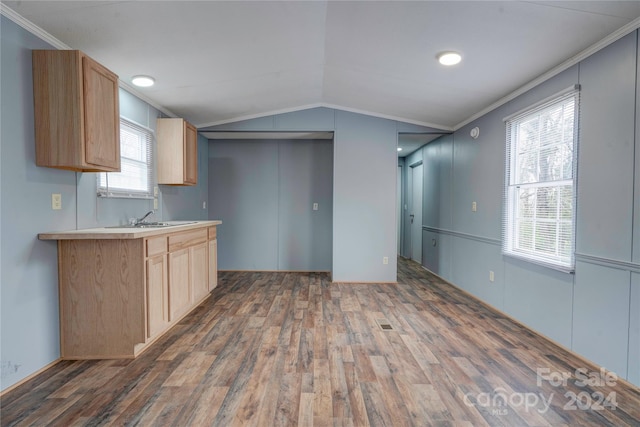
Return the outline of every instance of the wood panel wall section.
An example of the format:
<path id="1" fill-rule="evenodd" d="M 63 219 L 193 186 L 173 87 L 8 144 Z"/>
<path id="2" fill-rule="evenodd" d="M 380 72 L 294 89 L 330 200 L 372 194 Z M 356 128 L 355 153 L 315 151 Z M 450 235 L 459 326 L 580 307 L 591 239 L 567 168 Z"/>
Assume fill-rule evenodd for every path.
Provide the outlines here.
<path id="1" fill-rule="evenodd" d="M 174 325 L 206 299 L 217 284 L 217 254 L 216 227 L 221 221 L 202 221 L 201 223 L 184 227 L 170 227 L 163 230 L 135 231 L 131 233 L 132 238 L 126 238 L 127 234 L 117 230 L 113 233 L 103 232 L 109 229 L 83 230 L 39 235 L 41 239 L 58 239 L 60 315 L 61 355 L 63 359 L 135 358 Z"/>

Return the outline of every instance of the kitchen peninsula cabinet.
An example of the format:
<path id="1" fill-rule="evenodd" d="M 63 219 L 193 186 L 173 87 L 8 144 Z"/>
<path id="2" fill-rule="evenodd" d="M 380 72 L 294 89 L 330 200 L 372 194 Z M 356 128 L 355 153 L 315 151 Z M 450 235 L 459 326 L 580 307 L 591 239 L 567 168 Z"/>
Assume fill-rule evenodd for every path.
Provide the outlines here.
<path id="1" fill-rule="evenodd" d="M 118 82 L 118 76 L 80 51 L 76 50 L 33 50 L 32 55 L 36 154 L 36 165 L 85 172 L 105 172 L 120 171 L 120 130 Z"/>
<path id="2" fill-rule="evenodd" d="M 209 296 L 211 282 L 218 280 L 211 275 L 217 275 L 217 245 L 211 246 L 211 229 L 215 230 L 221 221 L 199 221 L 163 228 L 134 229 L 130 228 L 101 228 L 54 233 L 39 234 L 40 240 L 58 240 L 58 253 L 61 353 L 62 359 L 134 358 L 138 355 Z"/>
<path id="3" fill-rule="evenodd" d="M 192 124 L 181 118 L 158 118 L 157 123 L 158 177 L 158 184 L 177 185 L 197 185 L 197 130 Z"/>

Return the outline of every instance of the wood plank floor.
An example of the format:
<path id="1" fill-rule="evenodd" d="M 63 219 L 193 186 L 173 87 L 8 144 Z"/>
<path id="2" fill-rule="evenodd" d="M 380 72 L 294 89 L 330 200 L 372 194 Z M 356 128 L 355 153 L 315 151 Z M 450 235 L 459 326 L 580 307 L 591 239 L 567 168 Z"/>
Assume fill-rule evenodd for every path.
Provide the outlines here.
<path id="1" fill-rule="evenodd" d="M 24 425 L 257 426 L 562 426 L 640 426 L 640 390 L 612 378 L 601 378 L 598 369 L 547 341 L 423 270 L 417 263 L 399 259 L 399 284 L 331 284 L 327 274 L 271 273 L 220 273 L 219 284 L 212 296 L 137 360 L 63 361 L 2 397 L 0 404 L 2 426 Z"/>

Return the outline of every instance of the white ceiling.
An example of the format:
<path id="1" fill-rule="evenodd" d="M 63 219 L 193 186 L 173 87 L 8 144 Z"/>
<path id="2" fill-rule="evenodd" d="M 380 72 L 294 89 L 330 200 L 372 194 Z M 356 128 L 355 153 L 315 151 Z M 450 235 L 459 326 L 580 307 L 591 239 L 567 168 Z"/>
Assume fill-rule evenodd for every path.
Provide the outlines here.
<path id="1" fill-rule="evenodd" d="M 443 1 L 144 1 L 1 1 L 5 5 L 67 46 L 82 50 L 118 74 L 127 83 L 134 74 L 148 74 L 156 77 L 156 86 L 136 91 L 164 110 L 185 118 L 200 128 L 216 124 L 316 106 L 328 106 L 411 122 L 448 130 L 456 129 L 481 112 L 543 75 L 550 75 L 601 40 L 613 40 L 612 33 L 623 34 L 639 25 L 640 1 L 559 1 L 541 2 Z M 463 53 L 462 63 L 449 69 L 439 65 L 435 59 L 437 52 L 452 49 Z"/>

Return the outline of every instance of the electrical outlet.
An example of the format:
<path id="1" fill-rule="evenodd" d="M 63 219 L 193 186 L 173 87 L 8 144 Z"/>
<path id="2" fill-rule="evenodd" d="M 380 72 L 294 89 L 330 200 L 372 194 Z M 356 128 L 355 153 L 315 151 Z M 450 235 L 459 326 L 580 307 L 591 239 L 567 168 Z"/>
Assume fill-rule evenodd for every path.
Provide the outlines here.
<path id="1" fill-rule="evenodd" d="M 474 200 L 472 203 L 472 211 L 475 212 L 477 211 L 477 204 Z"/>
<path id="2" fill-rule="evenodd" d="M 316 211 L 317 211 L 319 207 L 318 203 L 313 203 L 313 210 Z"/>
<path id="3" fill-rule="evenodd" d="M 159 188 L 156 186 L 154 186 L 154 190 L 153 191 L 154 197 L 158 197 L 159 192 Z"/>
<path id="4" fill-rule="evenodd" d="M 158 199 L 156 198 L 154 198 L 153 204 L 154 208 L 152 209 L 157 210 L 158 208 Z"/>
<path id="5" fill-rule="evenodd" d="M 206 209 L 207 207 L 206 201 L 203 201 L 202 204 L 202 209 Z"/>
<path id="6" fill-rule="evenodd" d="M 62 203 L 61 194 L 57 193 L 53 193 L 52 196 L 51 200 L 52 206 L 52 210 L 58 210 L 62 209 Z"/>
<path id="7" fill-rule="evenodd" d="M 386 265 L 389 263 L 389 258 L 387 257 L 383 257 L 383 264 Z"/>
<path id="8" fill-rule="evenodd" d="M 494 282 L 495 278 L 494 271 L 489 271 L 489 280 L 490 282 Z"/>

